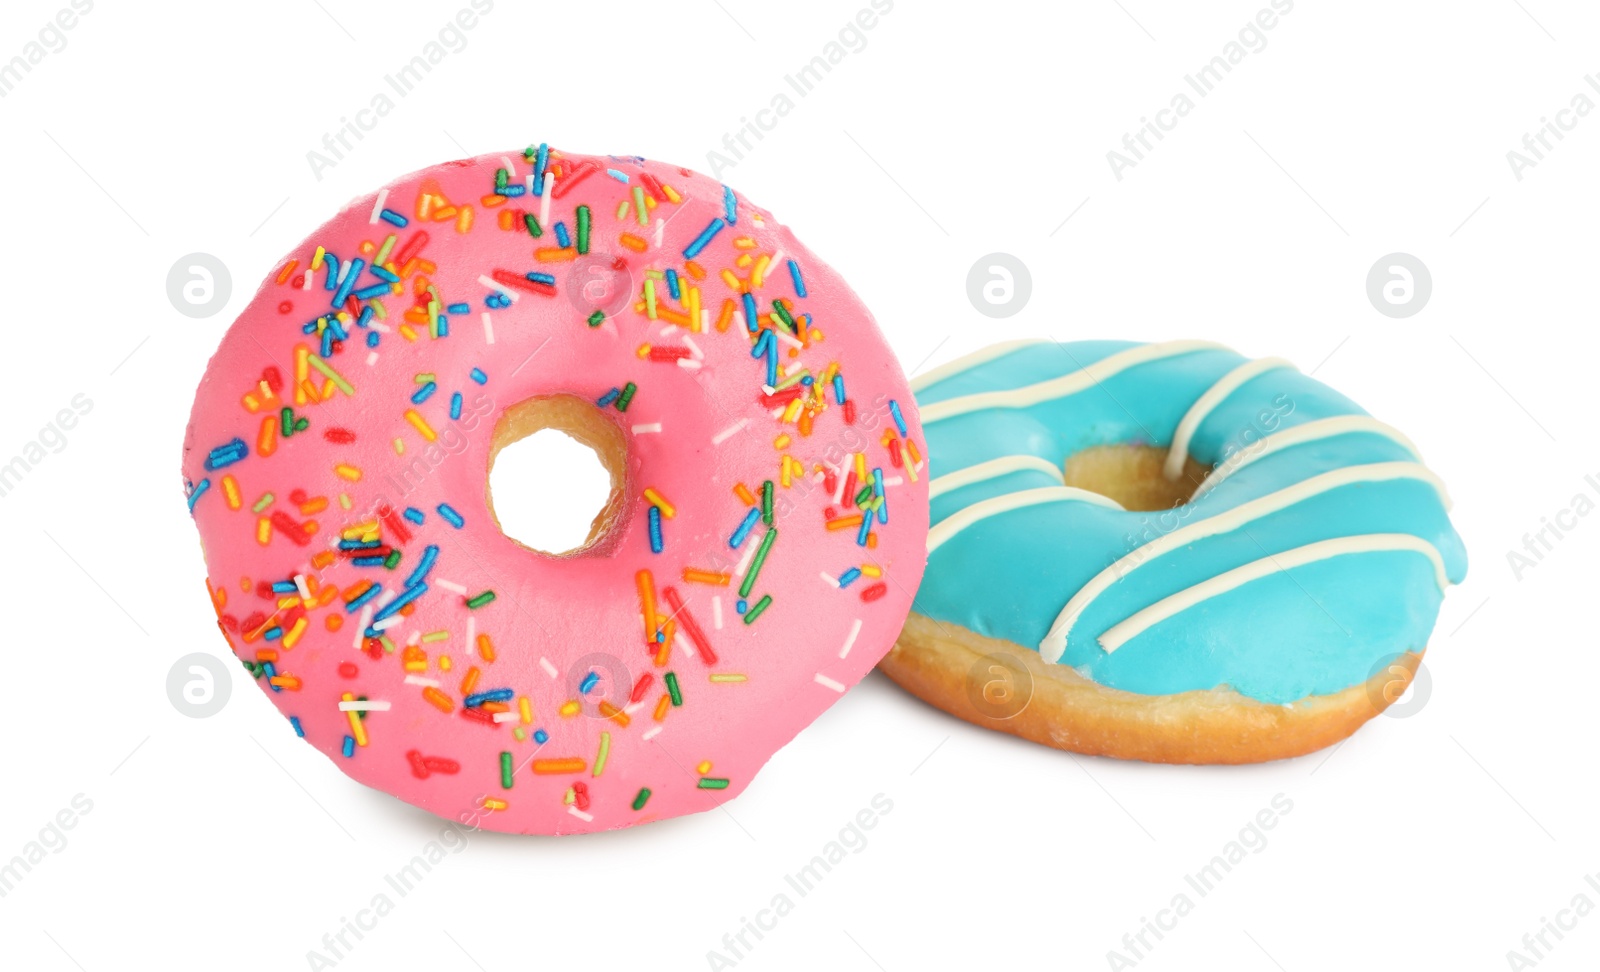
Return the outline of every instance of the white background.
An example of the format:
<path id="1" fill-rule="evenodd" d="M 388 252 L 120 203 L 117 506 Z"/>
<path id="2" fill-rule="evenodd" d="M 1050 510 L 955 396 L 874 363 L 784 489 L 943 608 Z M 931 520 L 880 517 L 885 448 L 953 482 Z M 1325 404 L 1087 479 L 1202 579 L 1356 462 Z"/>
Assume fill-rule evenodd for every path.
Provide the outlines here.
<path id="1" fill-rule="evenodd" d="M 1254 356 L 1285 355 L 1411 435 L 1452 490 L 1472 569 L 1447 599 L 1427 661 L 1432 693 L 1330 752 L 1253 768 L 1170 768 L 1078 758 L 971 727 L 924 706 L 875 673 L 786 749 L 728 810 L 602 836 L 556 840 L 482 835 L 438 867 L 338 964 L 338 969 L 699 968 L 825 844 L 880 792 L 894 804 L 855 852 L 739 960 L 738 969 L 1097 968 L 1279 793 L 1294 803 L 1268 838 L 1137 964 L 1140 969 L 1495 969 L 1581 892 L 1600 859 L 1592 820 L 1597 517 L 1585 518 L 1518 580 L 1506 557 L 1600 478 L 1594 439 L 1597 116 L 1586 117 L 1519 181 L 1505 156 L 1600 73 L 1600 10 L 1552 0 L 1401 4 L 1302 0 L 1140 165 L 1115 178 L 1105 156 L 1238 33 L 1267 2 L 899 3 L 724 179 L 772 210 L 856 286 L 911 372 L 1007 337 L 1213 338 Z M 94 408 L 1 503 L 4 591 L 0 861 L 20 852 L 79 793 L 94 807 L 0 904 L 0 963 L 15 969 L 297 969 L 439 831 L 439 821 L 346 780 L 236 674 L 233 699 L 215 718 L 187 719 L 167 700 L 166 672 L 185 653 L 227 654 L 214 629 L 177 463 L 193 390 L 221 333 L 289 247 L 353 196 L 436 161 L 545 141 L 575 152 L 640 153 L 696 167 L 866 6 L 866 1 L 497 4 L 473 32 L 340 163 L 315 178 L 305 156 L 448 23 L 466 0 L 102 3 L 0 101 L 4 226 L 0 461 L 17 454 L 80 392 Z M 1432 299 L 1416 317 L 1389 319 L 1369 305 L 1363 283 L 1374 260 L 1401 250 L 1432 269 Z M 1033 298 L 1017 316 L 993 322 L 967 303 L 968 268 L 998 250 L 1031 267 Z M 198 250 L 232 269 L 232 301 L 203 321 L 177 314 L 164 289 L 173 262 Z M 65 2 L 9 0 L 0 14 L 0 62 L 18 54 Z M 1600 955 L 1600 916 L 1590 914 L 1551 949 L 1539 969 L 1592 969 Z"/>

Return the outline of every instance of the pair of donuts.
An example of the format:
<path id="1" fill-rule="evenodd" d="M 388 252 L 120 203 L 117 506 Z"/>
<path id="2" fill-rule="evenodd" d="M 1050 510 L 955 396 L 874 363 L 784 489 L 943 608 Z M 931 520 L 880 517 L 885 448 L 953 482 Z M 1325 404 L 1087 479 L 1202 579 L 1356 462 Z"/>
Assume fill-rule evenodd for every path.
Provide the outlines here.
<path id="1" fill-rule="evenodd" d="M 557 834 L 605 830 L 708 809 L 742 792 L 769 757 L 879 663 L 896 683 L 964 719 L 1074 751 L 1157 761 L 1240 762 L 1296 755 L 1343 737 L 1384 706 L 1417 665 L 1446 583 L 1461 579 L 1465 556 L 1444 512 L 1443 489 L 1403 437 L 1309 377 L 1201 342 L 1001 345 L 907 383 L 872 317 L 840 277 L 759 206 L 705 175 L 637 157 L 571 155 L 540 145 L 415 172 L 348 206 L 279 263 L 222 340 L 197 391 L 182 455 L 186 498 L 202 540 L 210 602 L 229 648 L 299 734 L 354 779 L 439 815 L 494 831 Z M 542 429 L 559 429 L 596 451 L 611 484 L 584 544 L 568 551 L 536 551 L 501 531 L 488 481 L 499 451 Z"/>

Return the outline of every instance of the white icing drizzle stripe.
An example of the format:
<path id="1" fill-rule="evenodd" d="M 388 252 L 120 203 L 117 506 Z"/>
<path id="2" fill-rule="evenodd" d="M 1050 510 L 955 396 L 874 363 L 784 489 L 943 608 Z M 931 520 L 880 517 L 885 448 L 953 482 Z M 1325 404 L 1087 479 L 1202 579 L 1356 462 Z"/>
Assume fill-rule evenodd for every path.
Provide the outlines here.
<path id="1" fill-rule="evenodd" d="M 955 416 L 993 408 L 1022 408 L 1075 394 L 1130 368 L 1155 361 L 1203 350 L 1229 350 L 1222 345 L 1204 341 L 1175 341 L 1166 343 L 1141 345 L 1114 354 L 1063 376 L 1014 389 L 971 394 L 924 406 L 920 409 L 923 426 Z"/>
<path id="2" fill-rule="evenodd" d="M 990 345 L 962 357 L 946 363 L 910 380 L 909 386 L 913 392 L 918 392 L 933 384 L 999 358 L 1023 347 L 1047 342 L 1037 339 L 1024 339 Z"/>
<path id="3" fill-rule="evenodd" d="M 1265 358 L 1246 362 L 1229 371 L 1200 396 L 1184 415 L 1177 426 L 1164 466 L 1164 474 L 1168 480 L 1175 480 L 1181 475 L 1192 438 L 1205 418 L 1243 384 L 1268 371 L 1294 368 L 1293 363 L 1281 358 Z"/>
<path id="4" fill-rule="evenodd" d="M 1071 487 L 1062 486 L 1024 490 L 981 501 L 965 508 L 943 520 L 929 531 L 927 549 L 930 554 L 943 544 L 968 527 L 985 519 L 1010 511 L 1036 505 L 1066 501 L 1080 501 L 1118 510 L 1124 509 L 1113 500 L 1098 493 Z"/>
<path id="5" fill-rule="evenodd" d="M 932 479 L 929 486 L 929 500 L 949 491 L 1024 470 L 1034 470 L 1048 473 L 1064 483 L 1063 469 L 1041 458 L 1031 455 L 1012 455 L 987 461 Z"/>
<path id="6" fill-rule="evenodd" d="M 1064 653 L 1072 626 L 1095 599 L 1119 579 L 1149 560 L 1204 538 L 1231 531 L 1260 518 L 1345 485 L 1400 479 L 1413 479 L 1429 483 L 1443 499 L 1445 495 L 1443 484 L 1430 470 L 1416 462 L 1386 462 L 1351 466 L 1326 472 L 1167 533 L 1137 548 L 1098 573 L 1076 592 L 1064 607 L 1039 646 L 1040 655 L 1046 662 L 1057 663 Z"/>
<path id="7" fill-rule="evenodd" d="M 1211 598 L 1224 594 L 1248 583 L 1291 569 L 1343 555 L 1390 551 L 1412 551 L 1424 555 L 1431 561 L 1440 590 L 1444 590 L 1449 583 L 1442 557 L 1433 544 L 1412 535 L 1387 533 L 1350 536 L 1319 541 L 1263 558 L 1230 570 L 1157 601 L 1107 630 L 1097 639 L 1107 653 L 1113 652 L 1151 627 Z"/>
<path id="8" fill-rule="evenodd" d="M 1190 501 L 1204 495 L 1238 470 L 1279 450 L 1301 444 L 1353 433 L 1370 433 L 1390 439 L 1404 448 L 1420 461 L 1420 452 L 1410 439 L 1396 429 L 1376 419 L 1362 415 L 1329 417 L 1286 428 L 1262 438 L 1253 445 L 1237 451 L 1215 468 L 1197 488 Z"/>

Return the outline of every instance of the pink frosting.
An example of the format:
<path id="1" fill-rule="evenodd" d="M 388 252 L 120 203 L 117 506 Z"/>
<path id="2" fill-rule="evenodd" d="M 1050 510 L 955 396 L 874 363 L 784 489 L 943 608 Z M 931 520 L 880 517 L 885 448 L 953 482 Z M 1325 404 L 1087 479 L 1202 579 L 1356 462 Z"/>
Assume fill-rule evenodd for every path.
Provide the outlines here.
<path id="1" fill-rule="evenodd" d="M 491 155 L 419 171 L 348 207 L 291 252 L 228 331 L 198 388 L 182 465 L 223 634 L 276 706 L 348 776 L 437 814 L 497 831 L 556 834 L 608 829 L 712 808 L 741 792 L 771 755 L 869 671 L 896 638 L 922 576 L 929 511 L 921 429 L 903 374 L 869 313 L 841 279 L 763 211 L 737 196 L 731 225 L 723 186 L 705 176 L 657 162 L 548 152 L 549 202 L 528 190 L 539 156 Z M 633 383 L 627 407 L 601 406 L 627 439 L 626 511 L 597 548 L 566 558 L 535 553 L 502 535 L 489 516 L 486 487 L 489 440 L 499 413 L 526 398 L 566 392 L 596 403 Z M 305 277 L 321 246 L 345 273 L 357 257 L 370 266 L 390 235 L 391 291 L 346 299 L 330 353 L 322 355 L 334 294 L 324 288 L 329 264 Z M 766 393 L 767 366 L 740 314 L 729 321 L 723 304 L 744 305 L 725 270 L 752 290 L 782 371 L 801 364 L 814 379 L 796 409 Z M 752 508 L 735 489 L 759 496 L 772 480 L 774 539 L 746 603 L 771 599 L 751 624 L 738 614 L 740 567 L 770 528 L 759 519 L 736 550 L 729 541 Z M 881 468 L 888 516 L 861 546 L 858 526 L 828 529 L 828 520 L 856 516 L 856 452 L 869 471 Z M 404 591 L 430 545 L 439 548 L 421 593 L 373 639 L 362 623 Z M 666 644 L 664 665 L 647 636 L 637 575 L 646 569 Z M 558 221 L 577 246 L 579 205 L 591 212 L 588 254 L 559 253 Z M 335 550 L 347 530 L 374 523 L 377 550 Z M 664 500 L 661 553 L 652 552 L 646 487 Z M 734 574 L 727 586 L 685 580 L 685 568 Z M 364 268 L 349 289 L 357 292 L 386 282 Z M 702 321 L 688 318 L 689 286 L 698 287 Z M 836 364 L 849 405 L 840 405 L 829 371 Z M 436 388 L 418 404 L 419 375 L 432 375 Z M 497 194 L 498 169 L 524 192 Z M 384 318 L 358 321 L 370 301 L 383 304 Z M 384 592 L 349 610 L 367 582 Z M 304 427 L 282 436 L 282 408 Z M 645 280 L 653 281 L 656 319 L 644 305 Z M 398 565 L 357 565 L 396 550 Z M 446 330 L 429 335 L 432 300 Z M 341 700 L 369 706 L 353 723 Z M 527 281 L 527 273 L 554 275 L 553 287 Z M 638 188 L 648 202 L 644 226 L 637 219 Z M 667 674 L 675 676 L 682 704 L 671 702 Z M 299 359 L 308 380 L 295 400 Z M 274 427 L 263 455 L 262 423 Z M 441 503 L 465 521 L 452 527 Z M 605 294 L 620 279 L 628 293 Z"/>

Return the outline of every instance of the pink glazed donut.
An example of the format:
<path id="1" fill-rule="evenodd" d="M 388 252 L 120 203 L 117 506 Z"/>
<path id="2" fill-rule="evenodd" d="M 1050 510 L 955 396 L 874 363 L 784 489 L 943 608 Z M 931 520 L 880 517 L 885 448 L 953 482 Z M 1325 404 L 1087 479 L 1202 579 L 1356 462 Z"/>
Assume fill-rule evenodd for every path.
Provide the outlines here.
<path id="1" fill-rule="evenodd" d="M 930 511 L 915 399 L 872 316 L 840 278 L 766 213 L 718 182 L 689 170 L 637 158 L 572 156 L 543 147 L 455 162 L 410 175 L 351 205 L 292 251 L 225 335 L 197 391 L 182 458 L 188 503 L 202 538 L 211 598 L 227 643 L 295 729 L 352 778 L 439 815 L 493 831 L 556 834 L 605 830 L 712 808 L 743 791 L 766 760 L 877 663 L 897 637 L 923 573 Z M 584 546 L 557 554 L 528 548 L 500 531 L 487 481 L 497 450 L 541 428 L 559 428 L 594 449 L 611 474 L 611 493 Z"/>

